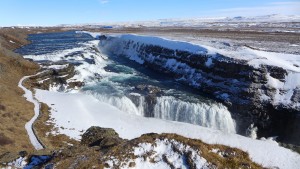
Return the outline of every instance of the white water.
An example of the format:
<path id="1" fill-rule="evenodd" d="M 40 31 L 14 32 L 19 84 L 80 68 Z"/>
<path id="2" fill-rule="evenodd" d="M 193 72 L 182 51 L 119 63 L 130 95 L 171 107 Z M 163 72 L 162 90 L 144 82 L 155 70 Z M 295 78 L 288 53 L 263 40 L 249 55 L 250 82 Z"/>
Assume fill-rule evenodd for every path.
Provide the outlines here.
<path id="1" fill-rule="evenodd" d="M 142 115 L 140 107 L 136 107 L 136 106 L 128 97 L 124 96 L 120 97 L 116 96 L 111 96 L 104 94 L 100 94 L 93 92 L 87 92 L 85 93 L 90 94 L 92 95 L 100 101 L 106 103 L 107 103 L 119 109 L 120 110 L 129 114 Z"/>
<path id="2" fill-rule="evenodd" d="M 192 103 L 179 100 L 174 97 L 169 96 L 156 97 L 156 103 L 154 107 L 154 118 L 157 118 L 167 120 L 184 122 L 202 126 L 206 127 L 220 130 L 227 133 L 236 133 L 235 123 L 226 107 L 221 104 L 196 103 Z M 100 94 L 93 92 L 89 91 L 85 93 L 92 95 L 102 102 L 107 103 L 115 107 L 124 112 L 141 116 L 145 116 L 147 114 L 146 110 L 148 105 L 143 96 L 138 96 L 138 104 L 134 104 L 132 100 L 125 96 L 118 97 L 104 94 Z"/>
<path id="3" fill-rule="evenodd" d="M 220 104 L 193 103 L 186 102 L 182 101 L 170 96 L 157 97 L 157 103 L 154 109 L 154 117 L 162 119 L 185 122 L 211 128 L 220 130 L 229 133 L 236 133 L 235 123 L 226 107 Z"/>

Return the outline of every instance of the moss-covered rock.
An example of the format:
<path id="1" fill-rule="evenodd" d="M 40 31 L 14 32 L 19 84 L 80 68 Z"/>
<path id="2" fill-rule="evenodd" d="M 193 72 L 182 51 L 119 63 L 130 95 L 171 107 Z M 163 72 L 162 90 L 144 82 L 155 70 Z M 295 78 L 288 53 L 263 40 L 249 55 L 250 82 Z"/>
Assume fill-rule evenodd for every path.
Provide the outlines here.
<path id="1" fill-rule="evenodd" d="M 104 128 L 93 126 L 92 126 L 84 133 L 82 137 L 81 144 L 91 146 L 89 147 L 93 146 L 100 145 L 100 144 L 104 139 L 109 140 L 107 139 L 113 138 L 119 139 L 119 136 L 117 132 L 116 134 L 116 131 L 110 128 Z M 110 139 L 112 140 L 114 139 Z"/>

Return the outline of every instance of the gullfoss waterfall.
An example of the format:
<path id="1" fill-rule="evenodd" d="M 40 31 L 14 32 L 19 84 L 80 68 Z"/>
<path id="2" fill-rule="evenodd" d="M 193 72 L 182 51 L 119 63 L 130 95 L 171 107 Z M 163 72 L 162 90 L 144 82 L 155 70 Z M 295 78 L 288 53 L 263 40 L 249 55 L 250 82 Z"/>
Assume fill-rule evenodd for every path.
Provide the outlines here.
<path id="1" fill-rule="evenodd" d="M 82 93 L 91 95 L 100 101 L 112 105 L 125 113 L 148 117 L 152 117 L 167 120 L 184 122 L 220 130 L 229 133 L 236 133 L 236 127 L 230 113 L 225 106 L 202 95 L 202 94 L 179 83 L 172 78 L 166 77 L 143 66 L 136 62 L 124 57 L 103 52 L 104 48 L 99 48 L 100 41 L 93 38 L 89 35 L 84 33 L 68 32 L 63 33 L 40 35 L 32 35 L 32 43 L 26 47 L 19 49 L 19 52 L 25 55 L 25 58 L 32 59 L 40 64 L 46 69 L 60 69 L 63 65 L 70 64 L 75 66 L 75 75 L 71 78 L 67 80 L 68 82 L 77 81 L 82 81 L 85 85 L 79 90 L 71 89 L 65 84 L 54 84 L 49 88 L 54 91 L 72 93 Z M 58 37 L 64 36 L 63 40 Z"/>

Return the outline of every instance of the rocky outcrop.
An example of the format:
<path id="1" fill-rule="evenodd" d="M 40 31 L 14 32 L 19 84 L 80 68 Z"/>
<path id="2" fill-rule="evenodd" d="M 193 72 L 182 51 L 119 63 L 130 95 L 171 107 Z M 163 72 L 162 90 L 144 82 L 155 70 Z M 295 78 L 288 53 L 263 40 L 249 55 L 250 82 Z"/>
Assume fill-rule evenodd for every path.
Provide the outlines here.
<path id="1" fill-rule="evenodd" d="M 46 63 L 42 64 L 43 67 L 38 75 L 30 77 L 31 83 L 31 87 L 40 89 L 44 90 L 48 90 L 52 87 L 59 87 L 58 91 L 59 90 L 64 91 L 70 89 L 79 88 L 83 87 L 86 83 L 79 81 L 68 81 L 68 79 L 72 78 L 75 74 L 75 69 L 74 65 L 62 62 L 58 62 L 54 63 Z M 59 68 L 51 68 L 51 66 L 56 66 Z"/>
<path id="2" fill-rule="evenodd" d="M 238 149 L 220 145 L 211 145 L 204 143 L 200 140 L 186 138 L 175 134 L 159 134 L 153 133 L 145 134 L 137 138 L 130 140 L 124 140 L 118 137 L 118 134 L 111 128 L 91 127 L 83 134 L 81 144 L 63 147 L 59 149 L 51 151 L 51 153 L 46 153 L 42 151 L 36 152 L 27 156 L 29 160 L 27 164 L 25 162 L 23 165 L 28 168 L 42 167 L 50 169 L 55 168 L 144 168 L 142 164 L 146 164 L 153 168 L 158 165 L 168 166 L 171 168 L 181 168 L 185 167 L 192 168 L 216 168 L 262 168 L 261 166 L 251 161 L 248 154 Z M 8 166 L 13 167 L 15 163 L 12 163 Z M 18 159 L 22 155 L 15 155 Z M 21 163 L 25 159 L 21 158 Z M 0 154 L 0 162 L 2 157 Z"/>
<path id="3" fill-rule="evenodd" d="M 100 128 L 102 127 L 92 126 L 94 127 L 90 127 L 82 136 L 81 144 L 86 145 L 91 147 L 94 146 L 98 146 L 101 148 L 106 148 L 114 146 L 122 142 L 122 140 L 119 136 L 113 129 L 107 128 Z"/>
<path id="4" fill-rule="evenodd" d="M 275 88 L 270 80 L 276 83 L 284 83 L 290 74 L 287 70 L 277 66 L 263 65 L 259 67 L 255 67 L 251 65 L 245 60 L 231 58 L 217 53 L 212 55 L 203 49 L 197 52 L 193 52 L 183 49 L 176 49 L 171 46 L 179 46 L 175 43 L 166 48 L 158 45 L 157 41 L 164 45 L 171 42 L 159 39 L 148 39 L 143 42 L 139 41 L 139 37 L 130 37 L 124 36 L 123 38 L 113 37 L 103 38 L 100 44 L 100 48 L 105 52 L 126 57 L 141 64 L 146 67 L 172 77 L 178 81 L 200 90 L 205 93 L 210 97 L 227 105 L 237 123 L 240 134 L 245 134 L 246 129 L 252 124 L 259 128 L 258 133 L 259 137 L 279 136 L 279 139 L 286 141 L 287 124 L 300 122 L 299 114 L 300 110 L 299 96 L 299 92 L 298 88 L 292 89 L 288 89 Z M 289 142 L 300 144 L 300 139 L 296 136 L 300 130 L 295 124 L 292 128 L 295 133 L 289 133 Z M 279 97 L 284 97 L 289 92 L 293 92 L 291 99 L 288 103 L 280 102 Z M 276 123 L 282 119 L 282 114 L 284 114 L 284 122 L 280 121 L 280 125 Z M 195 46 L 190 45 L 185 48 L 195 49 Z"/>

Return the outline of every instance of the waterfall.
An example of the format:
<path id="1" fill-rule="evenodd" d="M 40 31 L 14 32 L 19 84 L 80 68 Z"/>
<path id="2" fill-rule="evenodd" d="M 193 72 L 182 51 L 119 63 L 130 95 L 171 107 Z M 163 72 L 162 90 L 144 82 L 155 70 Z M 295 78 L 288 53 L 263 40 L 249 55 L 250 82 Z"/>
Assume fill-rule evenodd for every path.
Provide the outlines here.
<path id="1" fill-rule="evenodd" d="M 236 133 L 235 123 L 226 107 L 221 104 L 194 103 L 185 102 L 170 96 L 157 97 L 157 102 L 154 108 L 154 117 L 162 119 L 176 121 L 185 122 L 202 126 L 220 130 L 229 133 Z"/>
<path id="2" fill-rule="evenodd" d="M 170 96 L 164 96 L 156 98 L 156 103 L 150 108 L 148 107 L 152 106 L 146 101 L 145 97 L 138 94 L 131 95 L 130 93 L 129 97 L 125 96 L 115 96 L 103 94 L 92 92 L 86 92 L 91 94 L 96 97 L 99 101 L 107 103 L 115 107 L 124 112 L 141 116 L 153 117 L 155 118 L 189 123 L 215 129 L 220 130 L 227 133 L 236 133 L 235 124 L 234 120 L 232 118 L 230 113 L 224 105 L 220 104 L 196 103 L 192 103 L 179 100 L 174 97 Z M 150 110 L 154 112 L 146 112 Z"/>

